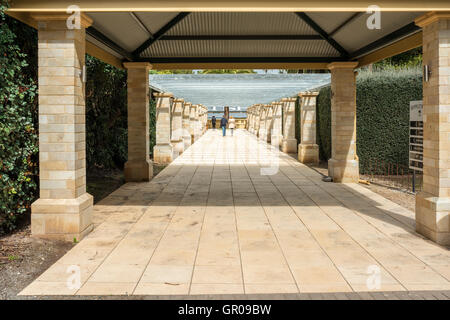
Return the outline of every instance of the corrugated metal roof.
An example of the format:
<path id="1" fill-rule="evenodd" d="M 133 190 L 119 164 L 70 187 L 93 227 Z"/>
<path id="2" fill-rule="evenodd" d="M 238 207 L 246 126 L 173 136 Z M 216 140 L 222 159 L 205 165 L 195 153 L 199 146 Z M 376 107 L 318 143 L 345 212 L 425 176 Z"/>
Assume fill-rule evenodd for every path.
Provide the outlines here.
<path id="1" fill-rule="evenodd" d="M 207 12 L 203 13 L 192 13 L 180 22 L 167 33 L 169 35 L 312 35 L 317 33 L 293 13 L 276 12 L 272 13 L 230 12 Z"/>
<path id="2" fill-rule="evenodd" d="M 224 40 L 210 39 L 206 40 L 190 39 L 167 40 L 159 39 L 141 53 L 141 57 L 150 59 L 154 57 L 164 58 L 205 57 L 293 57 L 297 58 L 308 57 L 338 57 L 337 51 L 324 40 L 275 40 L 271 39 L 249 40 Z M 293 12 L 194 12 L 185 17 L 163 35 L 167 37 L 186 36 L 299 36 L 319 36 L 312 28 Z M 134 13 L 126 12 L 93 12 L 88 14 L 94 21 L 93 27 L 97 29 L 127 51 L 132 52 L 152 36 L 148 33 L 155 34 L 179 13 L 173 12 L 138 12 Z M 331 36 L 350 54 L 408 24 L 412 23 L 415 17 L 420 16 L 423 12 L 381 12 L 381 29 L 369 30 L 365 24 L 370 14 L 362 13 L 359 17 L 352 20 L 344 27 Z M 334 31 L 356 13 L 353 12 L 308 12 L 308 16 L 327 33 Z"/>
<path id="3" fill-rule="evenodd" d="M 224 106 L 228 106 L 245 111 L 247 107 L 257 103 L 270 103 L 281 99 L 282 98 L 295 96 L 302 91 L 307 91 L 330 83 L 330 74 L 326 73 L 324 74 L 150 74 L 150 81 L 151 85 L 164 92 L 172 92 L 176 97 L 184 99 L 195 104 L 203 104 L 210 110 L 222 110 Z"/>
<path id="4" fill-rule="evenodd" d="M 187 41 L 183 40 L 172 40 L 170 41 L 157 41 L 151 47 L 144 51 L 141 57 L 239 57 L 322 57 L 339 56 L 338 52 L 324 40 L 191 40 Z"/>

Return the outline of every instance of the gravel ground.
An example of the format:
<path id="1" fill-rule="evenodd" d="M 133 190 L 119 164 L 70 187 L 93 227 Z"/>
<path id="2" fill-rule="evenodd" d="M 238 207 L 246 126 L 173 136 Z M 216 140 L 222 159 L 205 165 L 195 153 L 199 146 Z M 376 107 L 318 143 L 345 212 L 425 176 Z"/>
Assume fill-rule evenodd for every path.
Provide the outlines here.
<path id="1" fill-rule="evenodd" d="M 75 245 L 69 242 L 39 239 L 31 237 L 31 231 L 29 217 L 20 223 L 21 224 L 15 232 L 6 236 L 0 237 L 0 300 L 9 299 L 24 299 L 16 295 L 46 270 Z M 119 171 L 114 171 L 104 172 L 97 170 L 88 173 L 87 184 L 87 191 L 94 196 L 95 202 L 99 201 L 118 188 L 124 183 L 123 172 Z M 160 165 L 154 165 L 154 177 L 166 166 Z"/>

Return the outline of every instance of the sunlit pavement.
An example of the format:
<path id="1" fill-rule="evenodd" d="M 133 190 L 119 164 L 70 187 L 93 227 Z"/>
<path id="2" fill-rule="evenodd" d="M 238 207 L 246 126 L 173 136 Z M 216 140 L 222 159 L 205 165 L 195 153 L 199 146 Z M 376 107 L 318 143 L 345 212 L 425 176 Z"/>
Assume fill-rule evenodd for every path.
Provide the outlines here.
<path id="1" fill-rule="evenodd" d="M 414 213 L 357 184 L 338 184 L 323 182 L 320 174 L 266 144 L 244 130 L 237 130 L 233 136 L 222 137 L 221 130 L 210 130 L 149 183 L 127 183 L 96 205 L 94 209 L 95 230 L 23 291 L 21 295 L 169 295 L 338 292 L 405 291 L 450 290 L 450 251 L 433 243 L 414 233 Z"/>

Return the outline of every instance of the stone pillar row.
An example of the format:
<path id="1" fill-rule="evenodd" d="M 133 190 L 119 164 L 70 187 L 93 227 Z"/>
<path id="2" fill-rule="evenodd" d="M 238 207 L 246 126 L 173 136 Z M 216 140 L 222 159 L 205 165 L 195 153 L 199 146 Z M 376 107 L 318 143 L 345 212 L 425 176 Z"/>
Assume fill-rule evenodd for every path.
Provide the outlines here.
<path id="1" fill-rule="evenodd" d="M 198 104 L 194 104 L 187 102 L 180 98 L 174 98 L 172 93 L 162 92 L 164 93 L 153 93 L 156 100 L 156 144 L 153 150 L 154 162 L 160 164 L 167 164 L 171 162 L 184 152 L 187 148 L 200 138 L 206 131 L 206 125 L 208 110 L 205 106 Z"/>
<path id="2" fill-rule="evenodd" d="M 299 94 L 301 102 L 301 120 L 299 124 L 302 138 L 297 148 L 295 113 L 295 108 L 297 97 L 284 98 L 279 101 L 264 105 L 260 104 L 255 104 L 247 109 L 248 132 L 256 135 L 259 139 L 269 143 L 274 147 L 279 148 L 286 153 L 296 153 L 298 149 L 298 158 L 301 163 L 317 163 L 319 159 L 318 147 L 316 143 L 316 102 L 317 92 L 305 92 Z"/>

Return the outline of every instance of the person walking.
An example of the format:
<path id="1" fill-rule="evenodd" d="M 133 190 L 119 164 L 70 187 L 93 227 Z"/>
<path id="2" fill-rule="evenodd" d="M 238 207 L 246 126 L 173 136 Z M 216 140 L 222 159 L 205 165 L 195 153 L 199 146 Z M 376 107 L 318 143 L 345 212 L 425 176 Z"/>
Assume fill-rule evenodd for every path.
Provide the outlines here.
<path id="1" fill-rule="evenodd" d="M 229 127 L 231 131 L 231 136 L 233 136 L 233 134 L 235 126 L 235 120 L 233 116 L 231 116 L 229 122 Z"/>
<path id="2" fill-rule="evenodd" d="M 221 119 L 220 125 L 222 129 L 223 136 L 225 137 L 226 135 L 226 128 L 228 121 L 228 120 L 225 116 L 224 114 L 223 117 Z"/>
<path id="3" fill-rule="evenodd" d="M 215 130 L 216 128 L 216 117 L 213 115 L 211 119 L 211 124 L 213 129 Z"/>

